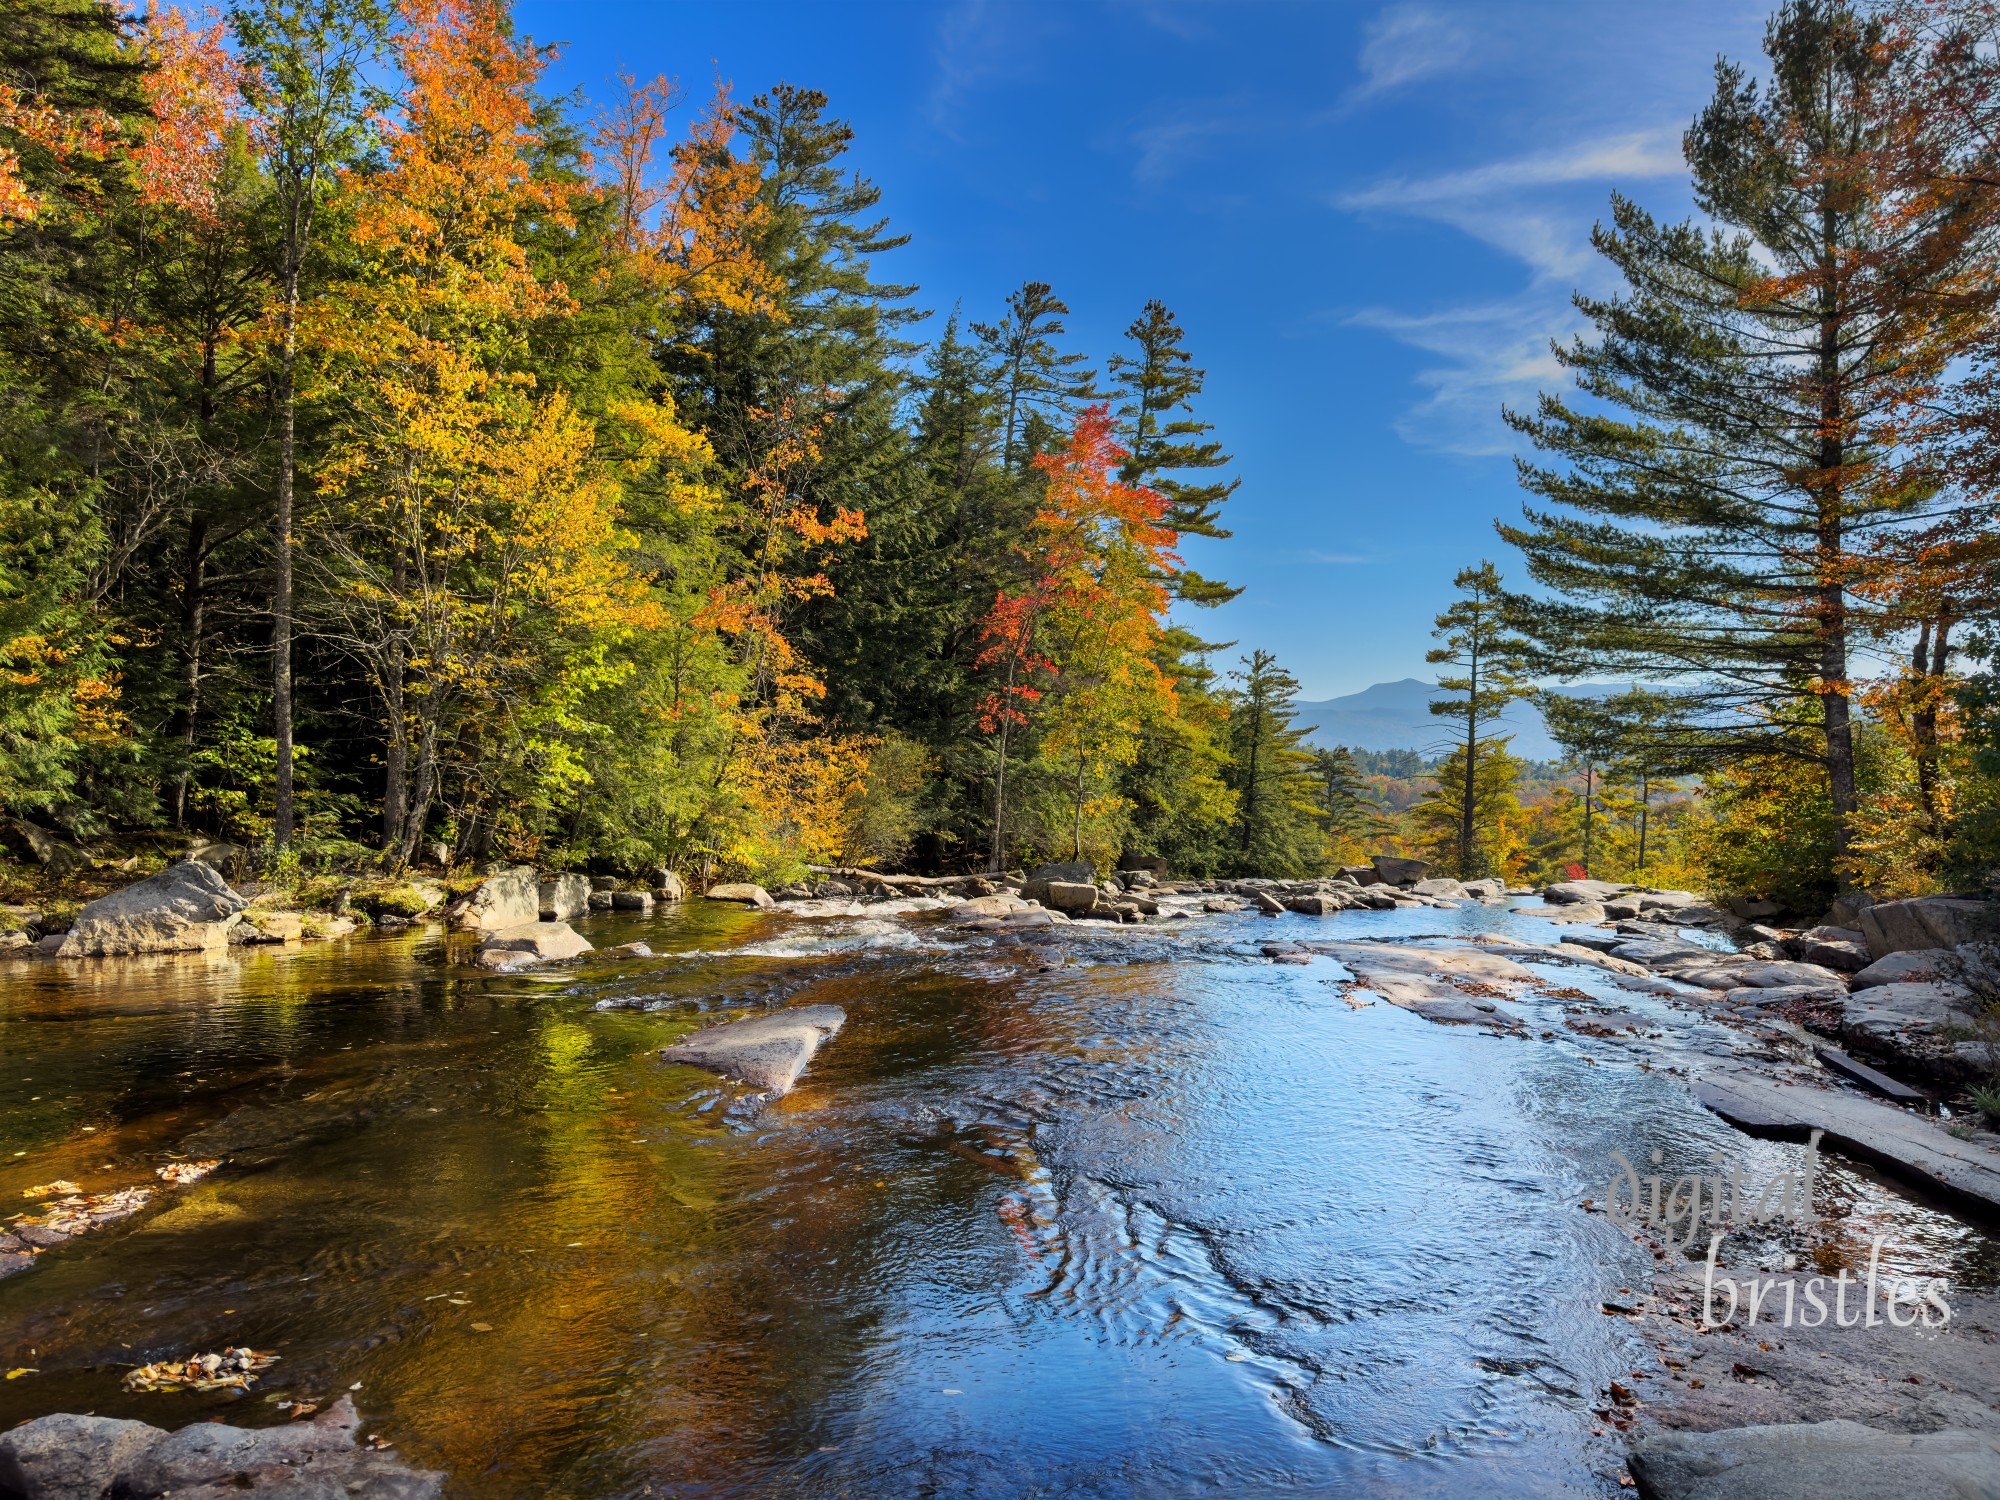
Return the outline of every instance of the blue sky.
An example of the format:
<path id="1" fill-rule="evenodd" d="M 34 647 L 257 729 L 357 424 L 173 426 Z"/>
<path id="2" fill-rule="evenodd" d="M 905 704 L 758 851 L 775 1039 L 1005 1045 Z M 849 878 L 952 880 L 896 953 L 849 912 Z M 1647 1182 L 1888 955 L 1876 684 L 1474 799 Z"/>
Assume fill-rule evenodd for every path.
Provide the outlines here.
<path id="1" fill-rule="evenodd" d="M 1431 675 L 1422 658 L 1455 569 L 1486 556 L 1510 567 L 1491 520 L 1519 513 L 1511 437 L 1498 413 L 1559 380 L 1547 343 L 1576 329 L 1572 289 L 1607 287 L 1587 240 L 1615 187 L 1663 214 L 1688 211 L 1678 136 L 1710 91 L 1717 53 L 1755 63 L 1766 7 L 1715 0 L 1643 4 L 1173 0 L 730 3 L 520 0 L 518 23 L 536 39 L 567 44 L 553 83 L 606 98 L 617 69 L 678 75 L 697 99 L 719 75 L 744 99 L 779 80 L 820 88 L 856 130 L 853 163 L 881 186 L 892 225 L 914 237 L 881 271 L 921 285 L 923 305 L 985 319 L 1023 279 L 1047 280 L 1071 306 L 1070 343 L 1100 365 L 1146 299 L 1159 296 L 1179 315 L 1209 382 L 1202 415 L 1216 424 L 1244 482 L 1225 518 L 1236 537 L 1188 547 L 1192 564 L 1247 588 L 1240 600 L 1188 622 L 1210 638 L 1276 650 L 1311 699 L 1343 694 L 1384 679 Z"/>

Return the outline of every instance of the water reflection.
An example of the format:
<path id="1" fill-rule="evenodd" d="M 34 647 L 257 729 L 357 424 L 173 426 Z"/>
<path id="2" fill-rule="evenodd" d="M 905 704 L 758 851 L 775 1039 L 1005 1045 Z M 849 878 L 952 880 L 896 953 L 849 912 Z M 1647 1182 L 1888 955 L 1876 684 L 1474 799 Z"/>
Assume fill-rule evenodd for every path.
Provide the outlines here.
<path id="1" fill-rule="evenodd" d="M 239 1422 L 277 1415 L 260 1397 L 356 1392 L 371 1426 L 475 1496 L 1319 1493 L 1346 1486 L 1393 1494 L 1596 1494 L 1621 1465 L 1610 1440 L 1591 1438 L 1587 1396 L 1636 1358 L 1631 1327 L 1597 1310 L 1651 1264 L 1579 1199 L 1601 1192 L 1609 1150 L 1659 1145 L 1692 1164 L 1723 1148 L 1759 1177 L 1795 1163 L 1797 1147 L 1747 1141 L 1692 1105 L 1680 1079 L 1635 1067 L 1631 1041 L 1563 1030 L 1564 998 L 1532 1003 L 1533 1040 L 1435 1026 L 1391 1007 L 1341 1004 L 1337 964 L 1266 965 L 1259 940 L 1326 936 L 1315 919 L 1226 918 L 1156 930 L 964 939 L 927 916 L 787 918 L 702 905 L 654 918 L 592 918 L 600 945 L 645 938 L 661 957 L 494 978 L 451 966 L 439 938 L 414 935 L 194 962 L 15 966 L 0 976 L 0 1197 L 60 1176 L 93 1190 L 147 1179 L 166 1153 L 227 1157 L 224 1170 L 132 1224 L 77 1242 L 0 1286 L 0 1357 L 43 1373 L 0 1385 L 0 1425 L 57 1408 L 180 1422 L 226 1409 Z M 651 1051 L 714 1012 L 791 1001 L 842 1003 L 851 1023 L 790 1098 L 756 1111 L 709 1075 L 654 1063 Z M 1993 1242 L 1844 1167 L 1835 1182 L 1911 1261 L 1991 1285 Z M 252 1397 L 124 1396 L 117 1381 L 130 1364 L 231 1343 L 279 1351 L 284 1360 Z M 1547 931 L 1527 918 L 1480 909 L 1348 915 L 1340 938 Z M 1563 969 L 1550 979 L 1641 1015 L 1659 1003 Z M 1696 1027 L 1689 1054 L 1738 1045 L 1732 1034 Z"/>

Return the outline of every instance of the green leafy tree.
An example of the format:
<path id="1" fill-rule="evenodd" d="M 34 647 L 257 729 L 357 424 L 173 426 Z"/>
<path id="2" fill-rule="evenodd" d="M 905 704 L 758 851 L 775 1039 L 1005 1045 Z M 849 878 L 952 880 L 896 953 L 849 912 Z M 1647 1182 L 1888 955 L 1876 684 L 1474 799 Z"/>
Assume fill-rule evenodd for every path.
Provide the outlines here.
<path id="1" fill-rule="evenodd" d="M 1524 849 L 1524 817 L 1517 790 L 1526 763 L 1509 753 L 1510 736 L 1497 736 L 1479 743 L 1474 756 L 1461 743 L 1437 765 L 1433 785 L 1410 811 L 1418 844 L 1425 852 L 1458 870 L 1460 879 L 1512 874 Z"/>

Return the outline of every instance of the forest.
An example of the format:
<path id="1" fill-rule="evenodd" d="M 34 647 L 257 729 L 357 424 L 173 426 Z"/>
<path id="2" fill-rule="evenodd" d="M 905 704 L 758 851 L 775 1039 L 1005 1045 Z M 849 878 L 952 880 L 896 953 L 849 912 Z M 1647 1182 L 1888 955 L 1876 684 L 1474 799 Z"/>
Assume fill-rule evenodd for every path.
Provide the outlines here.
<path id="1" fill-rule="evenodd" d="M 1200 353 L 1171 308 L 1138 292 L 1116 348 L 1075 348 L 1057 288 L 973 289 L 974 313 L 896 278 L 899 234 L 834 102 L 804 83 L 698 97 L 670 77 L 625 77 L 601 100 L 551 92 L 553 50 L 519 33 L 503 0 L 251 0 L 223 14 L 73 0 L 0 0 L 0 791 L 14 852 L 45 874 L 153 864 L 206 840 L 241 846 L 264 877 L 491 862 L 785 880 L 810 863 L 957 872 L 1148 855 L 1185 875 L 1312 875 L 1379 851 L 1427 854 L 1451 873 L 1524 881 L 1580 874 L 1770 896 L 1805 911 L 1846 885 L 1899 894 L 1982 886 L 2000 851 L 1992 498 L 2000 406 L 2000 20 L 1983 0 L 1787 4 L 1770 19 L 1763 65 L 1725 62 L 1684 143 L 1697 217 L 1669 223 L 1619 195 L 1593 238 L 1624 290 L 1576 300 L 1589 331 L 1557 349 L 1569 387 L 1507 417 L 1522 440 L 1523 513 L 1450 549 L 1472 558 L 1436 626 L 1438 745 L 1431 756 L 1311 746 L 1292 719 L 1298 685 L 1277 658 L 1202 630 L 1237 589 L 1185 566 L 1182 538 L 1227 539 L 1234 459 L 1203 411 Z M 1494 726 L 1516 698 L 1537 703 L 1569 758 L 1528 767 Z M 1550 691 L 1575 682 L 1634 684 L 1598 697 Z"/>

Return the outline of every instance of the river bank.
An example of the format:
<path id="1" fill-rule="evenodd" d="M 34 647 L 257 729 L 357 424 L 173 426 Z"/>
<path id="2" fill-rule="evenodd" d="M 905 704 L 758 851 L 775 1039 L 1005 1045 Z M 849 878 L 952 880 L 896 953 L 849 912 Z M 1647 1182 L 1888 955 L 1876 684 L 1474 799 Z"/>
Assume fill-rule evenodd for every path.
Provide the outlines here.
<path id="1" fill-rule="evenodd" d="M 0 1358 L 36 1371 L 0 1385 L 0 1423 L 67 1409 L 175 1425 L 221 1412 L 243 1426 L 359 1382 L 370 1429 L 465 1496 L 909 1492 L 1188 1493 L 1249 1483 L 1275 1493 L 1365 1483 L 1384 1493 L 1615 1494 L 1630 1440 L 1654 1425 L 1740 1424 L 1771 1408 L 1686 1389 L 1644 1327 L 1601 1309 L 1645 1293 L 1660 1263 L 1582 1201 L 1602 1196 L 1610 1151 L 1657 1146 L 1683 1171 L 1719 1150 L 1768 1173 L 1798 1162 L 1799 1145 L 1744 1136 L 1692 1098 L 1689 1080 L 1726 1066 L 1812 1066 L 1714 1004 L 1644 989 L 1554 939 L 1540 904 L 1392 906 L 1321 917 L 1207 909 L 1218 893 L 1186 892 L 1187 916 L 981 930 L 942 909 L 814 896 L 815 907 L 704 903 L 576 918 L 597 953 L 644 941 L 653 952 L 487 974 L 465 965 L 479 939 L 431 929 L 180 958 L 15 961 L 0 997 L 0 1043 L 23 1064 L 0 1098 L 0 1122 L 26 1155 L 0 1161 L 0 1194 L 67 1178 L 89 1193 L 145 1178 L 170 1155 L 224 1165 L 0 1283 Z M 1939 1268 L 1968 1309 L 2000 1282 L 1992 1239 L 1865 1166 L 1832 1155 L 1825 1178 L 1833 1223 L 1887 1228 L 1896 1266 Z M 806 1003 L 839 1006 L 848 1020 L 783 1099 L 765 1102 L 715 1074 L 658 1062 L 659 1050 L 713 1022 Z M 252 1394 L 122 1395 L 131 1365 L 228 1343 L 283 1353 Z M 1466 1023 L 1391 1005 L 1383 954 L 1472 1008 Z M 1636 1368 L 1653 1372 L 1629 1431 L 1596 1414 Z M 1937 1361 L 1923 1379 L 1968 1387 Z"/>

